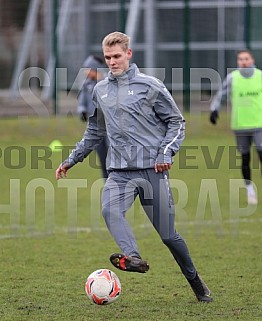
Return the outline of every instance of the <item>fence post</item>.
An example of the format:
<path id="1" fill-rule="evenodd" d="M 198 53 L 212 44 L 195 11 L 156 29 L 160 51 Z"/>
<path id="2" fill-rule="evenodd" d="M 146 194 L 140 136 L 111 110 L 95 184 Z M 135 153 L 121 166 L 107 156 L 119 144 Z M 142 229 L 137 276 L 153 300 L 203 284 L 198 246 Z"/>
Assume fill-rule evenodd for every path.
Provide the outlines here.
<path id="1" fill-rule="evenodd" d="M 184 38 L 184 47 L 183 68 L 183 77 L 184 81 L 183 90 L 183 103 L 185 112 L 190 110 L 190 50 L 189 46 L 190 36 L 190 15 L 189 4 L 189 0 L 184 0 L 184 10 L 183 14 L 184 22 L 184 28 L 183 32 Z"/>
<path id="2" fill-rule="evenodd" d="M 246 2 L 244 14 L 244 37 L 245 45 L 247 49 L 252 49 L 250 48 L 251 36 L 251 7 L 250 0 L 246 0 L 245 2 Z"/>
<path id="3" fill-rule="evenodd" d="M 58 76 L 57 69 L 59 65 L 59 61 L 58 34 L 57 24 L 58 20 L 58 0 L 53 0 L 53 5 L 52 12 L 53 10 L 52 21 L 52 54 L 54 62 L 53 73 L 54 80 L 53 93 L 52 97 L 53 99 L 53 110 L 55 116 L 58 112 L 58 87 L 57 89 L 58 83 Z"/>
<path id="4" fill-rule="evenodd" d="M 125 32 L 126 16 L 125 4 L 125 0 L 119 0 L 119 28 L 120 32 Z"/>

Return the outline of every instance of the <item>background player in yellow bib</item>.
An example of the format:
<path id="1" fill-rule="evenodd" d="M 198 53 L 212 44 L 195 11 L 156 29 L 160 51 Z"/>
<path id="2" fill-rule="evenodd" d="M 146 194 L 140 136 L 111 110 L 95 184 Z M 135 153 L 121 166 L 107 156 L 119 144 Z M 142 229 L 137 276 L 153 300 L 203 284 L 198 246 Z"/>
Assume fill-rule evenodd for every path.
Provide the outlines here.
<path id="1" fill-rule="evenodd" d="M 251 179 L 250 154 L 251 145 L 254 143 L 260 159 L 260 163 L 262 163 L 262 71 L 255 67 L 255 61 L 253 55 L 249 50 L 245 49 L 238 52 L 237 57 L 237 61 L 238 69 L 228 74 L 221 87 L 215 96 L 211 104 L 211 110 L 210 119 L 211 123 L 215 125 L 219 116 L 218 111 L 220 107 L 228 95 L 230 95 L 232 107 L 231 120 L 231 127 L 236 137 L 237 147 L 242 157 L 242 174 L 245 182 L 247 193 L 247 199 L 249 204 L 258 204 L 257 196 Z"/>

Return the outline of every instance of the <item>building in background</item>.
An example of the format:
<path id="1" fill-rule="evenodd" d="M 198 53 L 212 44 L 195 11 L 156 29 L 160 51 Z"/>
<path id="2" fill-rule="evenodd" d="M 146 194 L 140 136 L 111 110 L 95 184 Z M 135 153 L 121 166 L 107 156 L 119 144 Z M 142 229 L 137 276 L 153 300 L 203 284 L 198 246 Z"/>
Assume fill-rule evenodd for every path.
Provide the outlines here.
<path id="1" fill-rule="evenodd" d="M 132 45 L 134 53 L 134 59 L 140 68 L 160 68 L 160 72 L 164 70 L 164 74 L 158 77 L 162 78 L 169 89 L 184 90 L 189 88 L 189 68 L 210 68 L 217 71 L 222 78 L 227 74 L 227 68 L 235 68 L 235 55 L 237 50 L 247 47 L 251 48 L 258 64 L 262 63 L 262 35 L 261 31 L 262 1 L 236 0 L 211 1 L 183 0 L 166 1 L 160 0 L 26 0 L 15 1 L 0 0 L 0 69 L 1 73 L 0 88 L 11 88 L 14 92 L 17 88 L 17 77 L 27 66 L 39 66 L 48 72 L 52 78 L 54 67 L 68 68 L 67 77 L 60 79 L 59 88 L 64 89 L 70 89 L 86 56 L 90 54 L 99 54 L 101 50 L 101 41 L 107 33 L 117 30 L 123 31 L 132 36 Z M 202 79 L 203 89 L 209 89 L 209 80 Z M 190 90 L 199 89 L 199 84 L 191 81 Z M 57 24 L 56 39 L 54 36 L 54 24 Z M 56 41 L 56 51 L 54 51 L 54 38 Z M 52 89 L 45 94 L 50 96 Z M 172 68 L 176 68 L 176 73 L 172 72 Z M 57 9 L 57 16 L 53 13 Z"/>

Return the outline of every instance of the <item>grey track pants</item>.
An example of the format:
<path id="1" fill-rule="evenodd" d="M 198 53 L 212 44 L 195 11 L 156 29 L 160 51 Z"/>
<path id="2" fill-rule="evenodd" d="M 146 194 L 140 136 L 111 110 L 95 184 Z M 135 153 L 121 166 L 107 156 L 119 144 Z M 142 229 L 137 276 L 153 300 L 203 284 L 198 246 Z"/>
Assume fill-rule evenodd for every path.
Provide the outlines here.
<path id="1" fill-rule="evenodd" d="M 186 244 L 182 237 L 176 231 L 174 225 L 175 217 L 175 213 L 173 197 L 169 185 L 168 176 L 168 172 L 159 173 L 155 173 L 154 169 L 137 170 L 127 171 L 118 170 L 110 172 L 109 177 L 105 185 L 102 197 L 102 213 L 108 228 L 117 244 L 125 255 L 141 256 L 140 255 L 136 241 L 132 231 L 125 217 L 126 212 L 132 205 L 136 197 L 139 196 L 142 205 L 148 217 L 164 243 L 170 251 L 180 267 L 183 274 L 189 279 L 195 278 L 196 270 L 193 264 Z"/>

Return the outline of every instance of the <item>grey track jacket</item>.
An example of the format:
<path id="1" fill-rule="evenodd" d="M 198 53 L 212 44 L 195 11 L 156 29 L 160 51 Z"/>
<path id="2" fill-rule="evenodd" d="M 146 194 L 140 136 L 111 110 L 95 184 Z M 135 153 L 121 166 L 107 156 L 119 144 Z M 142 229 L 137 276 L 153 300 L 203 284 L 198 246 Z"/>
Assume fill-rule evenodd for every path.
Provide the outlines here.
<path id="1" fill-rule="evenodd" d="M 121 75 L 116 77 L 109 72 L 108 77 L 98 83 L 95 87 L 93 95 L 93 100 L 96 107 L 94 114 L 89 117 L 87 128 L 81 141 L 75 145 L 77 146 L 63 163 L 68 163 L 71 167 L 77 163 L 82 162 L 99 143 L 104 136 L 108 135 L 110 145 L 107 158 L 107 170 L 121 169 L 132 170 L 149 168 L 153 168 L 156 163 L 172 163 L 172 157 L 177 153 L 184 138 L 185 121 L 172 97 L 162 82 L 155 78 L 141 73 L 135 64 L 131 64 L 128 70 Z"/>

